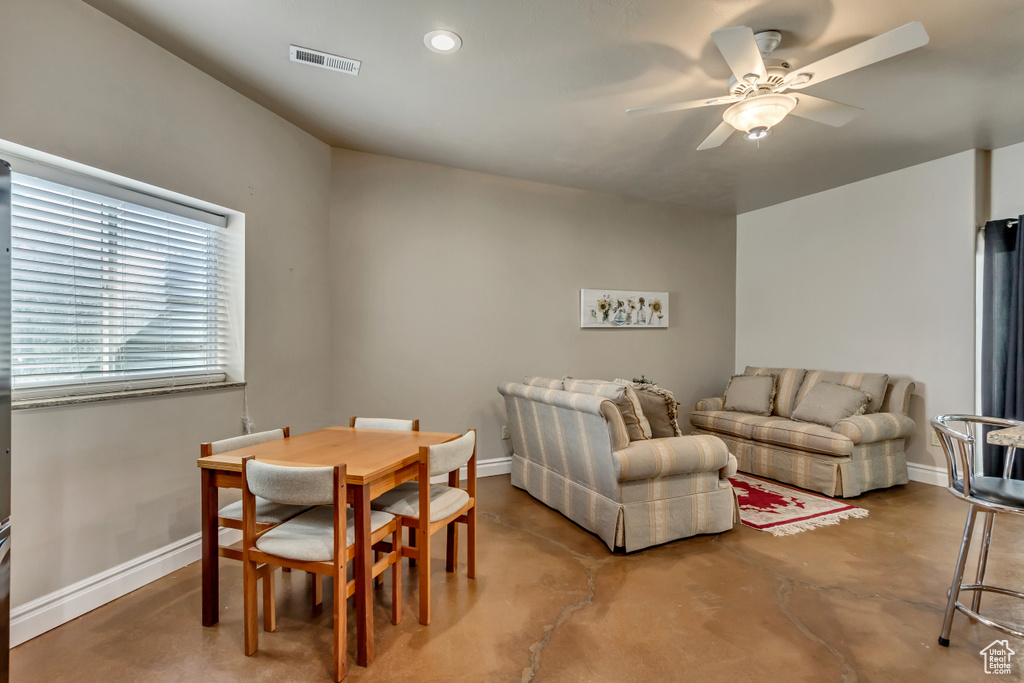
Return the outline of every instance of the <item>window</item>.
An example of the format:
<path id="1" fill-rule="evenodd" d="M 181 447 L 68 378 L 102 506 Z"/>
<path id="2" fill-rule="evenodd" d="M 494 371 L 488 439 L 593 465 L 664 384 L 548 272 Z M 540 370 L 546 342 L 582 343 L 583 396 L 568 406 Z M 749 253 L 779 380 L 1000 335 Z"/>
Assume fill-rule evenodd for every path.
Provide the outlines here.
<path id="1" fill-rule="evenodd" d="M 26 399 L 126 391 L 136 389 L 221 382 L 227 378 L 229 337 L 225 274 L 225 218 L 91 179 L 72 185 L 14 172 L 12 176 L 12 379 L 15 398 Z"/>

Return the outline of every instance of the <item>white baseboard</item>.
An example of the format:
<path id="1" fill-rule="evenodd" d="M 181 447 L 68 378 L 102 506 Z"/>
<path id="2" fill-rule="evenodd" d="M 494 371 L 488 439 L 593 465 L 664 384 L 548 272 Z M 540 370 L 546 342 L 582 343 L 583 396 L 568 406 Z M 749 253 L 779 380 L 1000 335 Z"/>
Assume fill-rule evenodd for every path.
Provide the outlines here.
<path id="1" fill-rule="evenodd" d="M 477 477 L 480 478 L 502 475 L 511 473 L 511 456 L 501 457 L 478 461 L 477 466 Z M 439 475 L 431 478 L 432 483 L 444 483 L 447 479 L 447 475 Z M 467 475 L 465 466 L 460 471 L 460 479 L 465 479 Z"/>
<path id="2" fill-rule="evenodd" d="M 13 608 L 11 612 L 10 645 L 14 647 L 169 574 L 201 558 L 201 535 L 198 533 L 54 592 Z M 508 474 L 511 470 L 511 457 L 499 457 L 478 462 L 477 470 L 478 478 Z M 241 531 L 221 528 L 219 541 L 223 545 L 229 545 L 241 539 Z M 436 481 L 444 481 L 443 475 Z"/>
<path id="3" fill-rule="evenodd" d="M 201 535 L 197 533 L 54 592 L 11 609 L 10 646 L 14 647 L 173 572 L 201 558 Z M 241 532 L 232 529 L 221 529 L 220 544 L 231 544 L 241 539 Z"/>
<path id="4" fill-rule="evenodd" d="M 948 481 L 947 470 L 943 467 L 939 467 L 914 463 L 907 463 L 908 471 L 908 476 L 910 480 L 933 485 L 946 487 Z"/>

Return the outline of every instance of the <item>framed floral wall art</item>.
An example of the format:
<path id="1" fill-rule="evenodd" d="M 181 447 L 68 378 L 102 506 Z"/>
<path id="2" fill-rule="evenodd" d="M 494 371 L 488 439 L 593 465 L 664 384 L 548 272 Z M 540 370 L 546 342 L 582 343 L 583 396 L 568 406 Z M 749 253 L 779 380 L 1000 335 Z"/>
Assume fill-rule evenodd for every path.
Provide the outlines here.
<path id="1" fill-rule="evenodd" d="M 655 292 L 589 289 L 581 289 L 581 328 L 639 328 L 652 329 L 667 328 L 669 324 L 668 292 Z"/>

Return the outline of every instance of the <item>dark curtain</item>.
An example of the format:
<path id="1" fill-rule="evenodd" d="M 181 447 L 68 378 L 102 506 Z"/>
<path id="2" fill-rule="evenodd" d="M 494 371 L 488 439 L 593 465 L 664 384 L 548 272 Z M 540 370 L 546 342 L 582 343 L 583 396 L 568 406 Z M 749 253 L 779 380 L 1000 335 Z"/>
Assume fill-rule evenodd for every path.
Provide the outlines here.
<path id="1" fill-rule="evenodd" d="M 984 246 L 983 318 L 982 339 L 982 413 L 988 416 L 1024 420 L 1024 307 L 1024 245 L 1021 241 L 1020 219 L 991 221 L 985 225 Z M 984 474 L 990 476 L 1001 476 L 1005 449 L 985 444 L 983 460 Z M 1015 459 L 1012 477 L 1024 480 L 1024 451 L 1020 451 Z"/>

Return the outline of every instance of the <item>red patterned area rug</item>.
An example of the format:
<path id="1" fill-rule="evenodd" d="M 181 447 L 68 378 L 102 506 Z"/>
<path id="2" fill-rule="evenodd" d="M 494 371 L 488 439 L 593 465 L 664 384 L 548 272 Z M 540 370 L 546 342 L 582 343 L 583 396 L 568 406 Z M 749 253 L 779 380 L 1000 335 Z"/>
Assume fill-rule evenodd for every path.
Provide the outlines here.
<path id="1" fill-rule="evenodd" d="M 779 536 L 791 535 L 822 526 L 838 524 L 843 519 L 868 517 L 868 510 L 820 495 L 792 488 L 751 476 L 738 473 L 730 477 L 738 499 L 741 521 L 747 526 Z"/>

